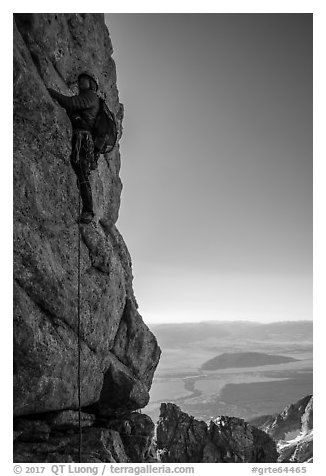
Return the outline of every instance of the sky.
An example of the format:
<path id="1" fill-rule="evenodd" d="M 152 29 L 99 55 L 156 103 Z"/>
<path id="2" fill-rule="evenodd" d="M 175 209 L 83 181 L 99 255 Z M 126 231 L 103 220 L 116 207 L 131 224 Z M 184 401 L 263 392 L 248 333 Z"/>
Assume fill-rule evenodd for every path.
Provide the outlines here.
<path id="1" fill-rule="evenodd" d="M 123 189 L 118 227 L 128 246 L 133 262 L 134 287 L 141 315 L 146 323 L 193 322 L 208 320 L 251 320 L 263 322 L 312 318 L 312 199 L 313 195 L 312 164 L 312 14 L 131 14 L 105 14 L 113 46 L 120 100 L 125 108 L 124 128 L 120 146 Z"/>

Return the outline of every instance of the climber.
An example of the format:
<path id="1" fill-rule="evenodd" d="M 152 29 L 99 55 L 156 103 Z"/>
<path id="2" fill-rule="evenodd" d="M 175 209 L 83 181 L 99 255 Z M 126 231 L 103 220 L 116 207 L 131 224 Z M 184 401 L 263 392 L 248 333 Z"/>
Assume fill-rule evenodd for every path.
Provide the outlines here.
<path id="1" fill-rule="evenodd" d="M 94 145 L 92 135 L 92 131 L 100 106 L 100 99 L 96 93 L 98 89 L 98 83 L 92 74 L 88 72 L 83 72 L 78 77 L 78 82 L 79 94 L 74 96 L 66 96 L 48 87 L 48 92 L 61 106 L 65 108 L 72 124 L 73 129 L 72 144 L 72 151 L 70 160 L 77 177 L 77 183 L 80 193 L 82 201 L 82 212 L 78 222 L 82 223 L 88 223 L 92 221 L 94 217 L 91 184 L 90 186 L 89 177 L 91 170 L 96 170 L 98 155 L 94 153 Z"/>

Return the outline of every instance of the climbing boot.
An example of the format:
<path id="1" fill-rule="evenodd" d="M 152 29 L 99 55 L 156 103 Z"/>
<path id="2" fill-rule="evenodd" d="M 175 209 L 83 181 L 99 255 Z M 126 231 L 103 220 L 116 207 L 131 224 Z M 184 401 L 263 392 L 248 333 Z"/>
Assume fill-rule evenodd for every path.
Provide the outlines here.
<path id="1" fill-rule="evenodd" d="M 84 224 L 90 223 L 93 219 L 94 217 L 94 213 L 92 212 L 82 212 L 82 213 L 79 219 L 79 223 Z"/>

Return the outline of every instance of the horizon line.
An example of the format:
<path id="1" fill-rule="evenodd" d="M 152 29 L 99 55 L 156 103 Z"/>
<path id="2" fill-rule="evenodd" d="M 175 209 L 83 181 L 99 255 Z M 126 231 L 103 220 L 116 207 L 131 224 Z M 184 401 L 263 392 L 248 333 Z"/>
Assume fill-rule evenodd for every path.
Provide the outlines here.
<path id="1" fill-rule="evenodd" d="M 306 322 L 313 323 L 313 318 L 305 318 L 307 319 L 287 320 L 283 320 L 266 322 L 250 320 L 245 319 L 227 320 L 206 320 L 198 321 L 192 322 L 194 321 L 171 322 L 151 322 L 145 321 L 149 324 L 160 325 L 173 325 L 190 324 L 194 325 L 199 324 L 215 323 L 226 324 L 242 322 L 242 323 L 257 324 L 263 325 L 291 323 L 302 323 Z"/>

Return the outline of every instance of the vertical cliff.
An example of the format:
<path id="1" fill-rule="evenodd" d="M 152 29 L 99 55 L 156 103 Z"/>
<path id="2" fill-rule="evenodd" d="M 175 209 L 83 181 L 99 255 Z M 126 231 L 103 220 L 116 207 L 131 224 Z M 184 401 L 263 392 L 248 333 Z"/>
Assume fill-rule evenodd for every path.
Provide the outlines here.
<path id="1" fill-rule="evenodd" d="M 103 97 L 117 118 L 120 138 L 122 131 L 123 108 L 119 101 L 111 42 L 102 14 L 17 14 L 14 18 L 14 408 L 17 442 L 32 441 L 35 428 L 43 427 L 46 442 L 57 430 L 76 427 L 74 411 L 78 408 L 77 369 L 77 298 L 78 214 L 79 194 L 70 161 L 72 128 L 66 113 L 47 93 L 48 86 L 68 95 L 76 94 L 75 83 L 78 74 L 85 69 L 93 71 L 99 79 L 99 95 Z M 118 216 L 121 190 L 119 147 L 100 159 L 98 169 L 91 176 L 96 221 L 87 225 L 80 225 L 81 239 L 81 396 L 83 409 L 87 410 L 84 420 L 86 428 L 98 426 L 99 418 L 115 418 L 119 415 L 132 421 L 136 418 L 131 412 L 147 405 L 154 372 L 160 358 L 160 350 L 155 337 L 144 323 L 137 310 L 137 303 L 133 292 L 131 260 L 126 246 L 115 225 Z M 65 426 L 55 424 L 61 410 L 64 416 Z M 114 461 L 125 457 L 112 456 L 116 449 L 110 453 Z"/>

